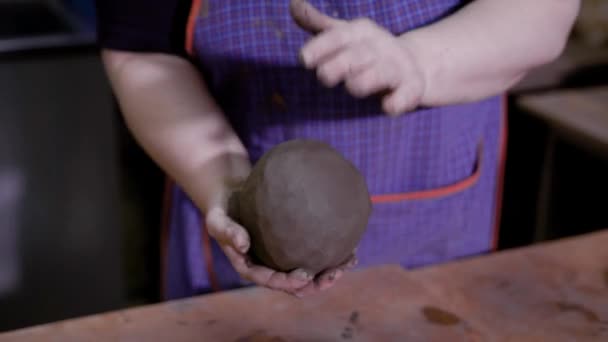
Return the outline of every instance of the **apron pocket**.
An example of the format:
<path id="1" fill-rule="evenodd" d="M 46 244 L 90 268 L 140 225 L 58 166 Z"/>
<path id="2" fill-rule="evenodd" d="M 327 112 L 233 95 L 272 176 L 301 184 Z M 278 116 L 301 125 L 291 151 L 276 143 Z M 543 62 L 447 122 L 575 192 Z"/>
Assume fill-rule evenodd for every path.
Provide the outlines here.
<path id="1" fill-rule="evenodd" d="M 371 198 L 373 204 L 389 203 L 412 200 L 417 200 L 434 199 L 452 195 L 470 188 L 477 183 L 481 174 L 481 165 L 483 157 L 483 145 L 481 142 L 478 147 L 477 157 L 473 171 L 469 176 L 453 184 L 432 189 L 412 192 L 388 194 L 372 195 Z"/>
<path id="2" fill-rule="evenodd" d="M 399 264 L 408 268 L 443 262 L 455 258 L 486 251 L 490 248 L 493 211 L 492 191 L 485 191 L 481 183 L 486 180 L 482 177 L 483 165 L 483 145 L 480 142 L 475 166 L 469 176 L 448 186 L 415 192 L 390 194 L 372 195 L 373 211 L 367 230 L 359 246 L 357 253 L 361 267 L 383 264 Z"/>

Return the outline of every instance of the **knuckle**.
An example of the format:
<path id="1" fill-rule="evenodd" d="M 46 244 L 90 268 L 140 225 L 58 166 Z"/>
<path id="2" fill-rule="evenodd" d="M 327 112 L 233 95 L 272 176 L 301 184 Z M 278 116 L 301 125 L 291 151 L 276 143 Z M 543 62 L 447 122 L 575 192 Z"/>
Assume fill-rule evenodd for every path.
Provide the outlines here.
<path id="1" fill-rule="evenodd" d="M 371 47 L 367 46 L 359 45 L 352 53 L 354 59 L 360 61 L 360 63 L 367 63 L 371 62 L 374 58 L 376 50 Z"/>
<path id="2" fill-rule="evenodd" d="M 207 229 L 210 234 L 215 234 L 217 231 L 217 224 L 216 219 L 211 216 L 208 216 L 205 221 L 205 225 Z"/>
<path id="3" fill-rule="evenodd" d="M 206 228 L 209 235 L 213 238 L 219 240 L 218 238 L 218 234 L 217 230 L 214 226 L 210 225 L 206 225 Z"/>
<path id="4" fill-rule="evenodd" d="M 354 34 L 355 34 L 354 30 L 344 29 L 340 29 L 342 30 L 337 30 L 335 34 L 335 39 L 334 43 L 338 45 L 345 45 L 352 39 Z"/>
<path id="5" fill-rule="evenodd" d="M 227 226 L 223 226 L 220 230 L 226 238 L 231 238 L 234 236 L 235 232 L 232 226 L 230 225 L 225 225 Z"/>

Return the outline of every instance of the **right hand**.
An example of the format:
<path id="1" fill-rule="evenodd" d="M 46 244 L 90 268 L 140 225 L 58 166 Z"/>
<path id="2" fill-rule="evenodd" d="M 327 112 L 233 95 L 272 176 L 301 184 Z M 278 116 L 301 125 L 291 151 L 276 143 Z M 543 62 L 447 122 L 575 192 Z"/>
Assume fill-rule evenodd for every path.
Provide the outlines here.
<path id="1" fill-rule="evenodd" d="M 331 17 L 319 11 L 306 0 L 291 0 L 290 11 L 295 22 L 303 29 L 315 35 L 300 49 L 300 58 L 307 69 L 315 70 L 320 81 L 327 87 L 333 87 L 342 82 L 352 96 L 359 98 L 371 96 L 375 94 L 383 94 L 382 104 L 385 112 L 395 116 L 415 109 L 421 104 L 427 84 L 427 66 L 416 58 L 415 50 L 408 41 L 396 36 L 386 29 L 369 19 L 342 20 Z"/>

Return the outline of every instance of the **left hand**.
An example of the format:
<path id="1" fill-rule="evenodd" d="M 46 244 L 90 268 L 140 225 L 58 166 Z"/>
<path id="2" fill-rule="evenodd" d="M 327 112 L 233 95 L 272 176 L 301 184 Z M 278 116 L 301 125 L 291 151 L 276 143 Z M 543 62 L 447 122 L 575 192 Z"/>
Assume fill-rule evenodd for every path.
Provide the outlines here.
<path id="1" fill-rule="evenodd" d="M 326 270 L 315 276 L 314 281 L 299 289 L 292 294 L 298 297 L 302 297 L 321 292 L 333 287 L 345 272 L 355 267 L 358 261 L 353 251 L 353 254 L 342 264 L 334 268 Z"/>
<path id="2" fill-rule="evenodd" d="M 206 226 L 210 235 L 217 241 L 232 265 L 241 277 L 252 282 L 257 285 L 281 291 L 299 297 L 309 296 L 331 288 L 340 279 L 344 272 L 356 265 L 357 260 L 354 253 L 340 265 L 323 271 L 319 274 L 311 274 L 303 269 L 297 269 L 287 273 L 274 270 L 264 266 L 254 264 L 248 254 L 250 247 L 250 238 L 245 228 L 232 219 L 227 212 L 227 208 L 213 207 L 205 214 Z"/>
<path id="3" fill-rule="evenodd" d="M 209 233 L 218 243 L 235 270 L 241 277 L 254 283 L 257 285 L 283 291 L 287 293 L 294 294 L 313 283 L 313 276 L 300 269 L 287 273 L 277 271 L 261 265 L 257 265 L 253 263 L 247 253 L 250 247 L 250 238 L 245 228 L 240 225 L 229 216 L 224 208 L 218 207 L 214 207 L 206 213 L 206 226 Z"/>
<path id="4" fill-rule="evenodd" d="M 407 43 L 372 21 L 365 18 L 348 21 L 335 19 L 320 12 L 305 0 L 292 0 L 290 8 L 292 17 L 300 27 L 316 35 L 302 47 L 300 53 L 302 61 L 307 68 L 316 69 L 319 80 L 328 87 L 333 87 L 342 82 L 354 97 L 365 97 L 379 93 L 383 94 L 382 104 L 384 111 L 391 115 L 397 115 L 414 109 L 419 106 L 424 95 L 426 84 L 425 71 L 415 57 Z"/>

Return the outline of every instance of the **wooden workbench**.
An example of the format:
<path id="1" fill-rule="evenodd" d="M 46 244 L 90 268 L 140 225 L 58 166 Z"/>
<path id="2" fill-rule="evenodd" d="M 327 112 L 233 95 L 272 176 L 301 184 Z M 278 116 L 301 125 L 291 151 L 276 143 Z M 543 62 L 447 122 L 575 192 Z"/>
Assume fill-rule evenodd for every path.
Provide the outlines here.
<path id="1" fill-rule="evenodd" d="M 608 230 L 590 235 L 408 272 L 393 266 L 350 273 L 334 288 L 319 296 L 301 300 L 270 290 L 255 288 L 143 307 L 35 327 L 0 335 L 0 342 L 50 341 L 347 341 L 608 341 Z"/>

